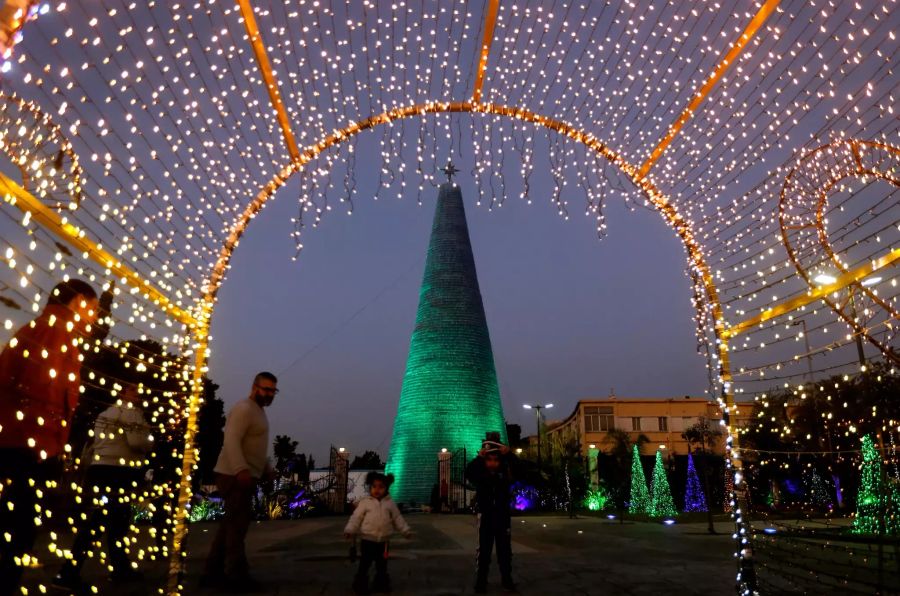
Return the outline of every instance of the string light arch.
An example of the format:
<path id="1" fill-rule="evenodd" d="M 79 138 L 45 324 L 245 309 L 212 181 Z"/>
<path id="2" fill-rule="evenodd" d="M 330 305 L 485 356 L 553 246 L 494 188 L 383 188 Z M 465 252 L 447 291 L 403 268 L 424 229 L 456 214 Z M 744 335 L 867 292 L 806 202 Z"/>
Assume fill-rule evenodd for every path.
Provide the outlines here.
<path id="1" fill-rule="evenodd" d="M 898 247 L 896 194 L 872 195 L 874 175 L 844 177 L 813 210 L 829 221 L 827 238 L 842 262 L 832 284 L 809 283 L 823 262 L 822 244 L 814 233 L 794 252 L 809 276 L 795 268 L 778 216 L 783 188 L 796 164 L 818 146 L 845 152 L 849 138 L 896 148 L 896 0 L 862 3 L 749 1 L 724 11 L 717 2 L 554 2 L 552 7 L 492 0 L 320 2 L 301 0 L 265 5 L 248 1 L 55 3 L 20 0 L 6 3 L 22 10 L 4 23 L 3 82 L 6 97 L 24 98 L 36 117 L 21 112 L 2 123 L 8 140 L 23 126 L 30 138 L 55 129 L 72 146 L 63 159 L 70 176 L 55 183 L 61 190 L 77 179 L 81 194 L 40 197 L 39 187 L 3 178 L 3 328 L 8 332 L 25 323 L 60 277 L 82 277 L 115 294 L 114 327 L 103 344 L 144 367 L 149 355 L 133 348 L 133 340 L 158 339 L 167 353 L 149 368 L 181 385 L 148 390 L 158 433 L 181 433 L 178 500 L 172 548 L 143 554 L 171 561 L 169 592 L 179 593 L 185 518 L 198 459 L 192 444 L 209 353 L 208 323 L 232 252 L 252 218 L 287 179 L 300 179 L 298 233 L 303 215 L 319 220 L 330 208 L 328 197 L 337 195 L 350 208 L 356 195 L 354 138 L 363 130 L 379 127 L 381 166 L 376 194 L 407 196 L 434 183 L 441 138 L 472 145 L 476 201 L 497 209 L 516 191 L 504 172 L 512 159 L 521 176 L 519 197 L 531 203 L 530 183 L 542 150 L 534 144 L 539 128 L 556 132 L 546 145 L 546 175 L 555 183 L 549 202 L 567 218 L 573 189 L 586 198 L 585 212 L 604 234 L 603 203 L 612 194 L 633 208 L 659 210 L 687 248 L 701 348 L 710 353 L 711 393 L 734 405 L 735 420 L 767 404 L 773 384 L 804 396 L 815 374 L 853 379 L 865 365 L 852 351 L 862 328 L 870 342 L 869 361 L 895 346 Z M 116 380 L 87 366 L 85 389 L 100 391 Z M 36 169 L 49 181 L 56 157 L 48 144 Z M 752 528 L 737 526 L 737 560 L 744 561 Z M 850 287 L 860 299 L 857 317 L 848 312 Z M 340 160 L 333 148 L 348 147 Z"/>
<path id="2" fill-rule="evenodd" d="M 848 177 L 879 180 L 900 188 L 900 149 L 886 143 L 855 140 L 843 140 L 816 148 L 802 156 L 795 167 L 788 173 L 781 191 L 779 205 L 779 223 L 785 247 L 790 260 L 812 290 L 820 286 L 834 283 L 837 275 L 847 275 L 851 271 L 846 259 L 839 256 L 830 242 L 827 227 L 828 198 L 830 193 Z M 895 364 L 900 364 L 900 355 L 895 353 L 889 342 L 881 341 L 869 332 L 869 328 L 891 327 L 900 316 L 896 308 L 872 289 L 878 278 L 859 277 L 840 291 L 822 298 L 836 314 Z M 883 315 L 869 314 L 874 310 L 883 310 Z M 865 313 L 866 324 L 861 323 L 860 313 Z M 865 299 L 863 304 L 857 304 L 859 298 Z"/>
<path id="3" fill-rule="evenodd" d="M 592 135 L 579 130 L 564 122 L 520 108 L 470 102 L 430 102 L 395 109 L 350 125 L 329 135 L 302 152 L 297 160 L 284 167 L 254 198 L 233 225 L 205 286 L 198 317 L 200 324 L 195 331 L 199 354 L 208 354 L 209 326 L 218 290 L 224 281 L 232 255 L 248 226 L 280 188 L 323 152 L 367 130 L 403 119 L 443 113 L 481 113 L 511 118 L 543 127 L 584 145 L 617 167 L 640 189 L 677 235 L 685 248 L 696 283 L 702 286 L 705 301 L 697 304 L 699 320 L 705 319 L 708 313 L 712 320 L 719 361 L 718 373 L 724 388 L 719 402 L 726 413 L 734 410 L 727 340 L 723 334 L 726 324 L 713 277 L 688 222 L 678 212 L 676 208 L 646 175 Z M 727 441 L 730 462 L 740 477 L 741 461 L 736 455 L 738 434 L 730 432 Z M 194 387 L 200 387 L 206 368 L 206 356 L 199 356 L 195 366 Z M 195 391 L 190 408 L 188 427 L 193 427 L 200 408 L 195 401 L 200 396 Z M 195 457 L 186 459 L 182 478 L 188 478 L 197 461 Z M 186 528 L 186 519 L 179 519 L 179 528 L 176 532 L 176 552 Z M 190 496 L 189 485 L 182 487 L 181 494 Z M 739 520 L 739 532 L 746 532 L 743 520 Z"/>

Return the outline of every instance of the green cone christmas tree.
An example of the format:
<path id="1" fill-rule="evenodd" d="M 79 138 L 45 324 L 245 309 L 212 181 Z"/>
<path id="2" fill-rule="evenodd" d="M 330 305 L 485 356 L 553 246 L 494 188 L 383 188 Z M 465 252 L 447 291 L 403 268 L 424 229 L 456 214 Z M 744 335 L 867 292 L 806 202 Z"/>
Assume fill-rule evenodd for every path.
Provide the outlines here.
<path id="1" fill-rule="evenodd" d="M 497 431 L 506 442 L 505 420 L 502 409 L 490 338 L 479 287 L 460 188 L 449 181 L 440 187 L 427 256 L 418 309 L 388 458 L 387 471 L 395 475 L 396 481 L 391 491 L 395 501 L 427 503 L 436 480 L 437 458 L 442 447 L 454 451 L 465 447 L 467 460 L 475 456 L 487 432 Z"/>
<path id="2" fill-rule="evenodd" d="M 663 463 L 661 451 L 657 450 L 652 481 L 652 495 L 650 507 L 648 513 L 653 517 L 673 517 L 677 515 L 673 499 Z"/>
<path id="3" fill-rule="evenodd" d="M 852 527 L 852 532 L 860 534 L 882 534 L 892 536 L 900 535 L 900 487 L 896 481 L 885 479 L 882 470 L 882 461 L 871 435 L 865 435 L 862 439 L 862 461 L 860 485 L 857 497 L 857 511 Z"/>
<path id="4" fill-rule="evenodd" d="M 645 475 L 641 464 L 638 446 L 634 444 L 632 455 L 631 482 L 631 491 L 630 498 L 629 513 L 636 514 L 642 514 L 647 513 L 650 507 L 650 498 Z"/>

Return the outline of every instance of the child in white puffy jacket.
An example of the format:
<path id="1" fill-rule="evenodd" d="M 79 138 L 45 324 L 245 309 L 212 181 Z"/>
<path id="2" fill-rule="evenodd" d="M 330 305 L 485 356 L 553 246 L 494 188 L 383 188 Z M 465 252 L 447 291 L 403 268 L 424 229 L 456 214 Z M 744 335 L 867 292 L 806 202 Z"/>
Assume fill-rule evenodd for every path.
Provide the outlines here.
<path id="1" fill-rule="evenodd" d="M 345 537 L 351 539 L 360 536 L 360 564 L 352 587 L 357 594 L 369 594 L 368 573 L 371 564 L 375 563 L 376 575 L 372 588 L 376 592 L 390 592 L 390 582 L 387 572 L 388 540 L 396 530 L 408 539 L 411 535 L 411 529 L 388 493 L 393 476 L 377 472 L 367 474 L 366 483 L 369 487 L 369 495 L 359 502 L 344 530 Z"/>

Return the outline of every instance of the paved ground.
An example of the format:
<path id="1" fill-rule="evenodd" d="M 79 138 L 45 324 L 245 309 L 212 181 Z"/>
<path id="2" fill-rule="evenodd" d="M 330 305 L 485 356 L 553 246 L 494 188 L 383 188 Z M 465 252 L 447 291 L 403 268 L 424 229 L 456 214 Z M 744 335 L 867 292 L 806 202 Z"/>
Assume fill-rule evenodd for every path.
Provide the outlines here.
<path id="1" fill-rule="evenodd" d="M 513 519 L 514 571 L 522 594 L 594 595 L 732 594 L 735 571 L 732 555 L 733 547 L 728 524 L 719 524 L 720 536 L 707 535 L 704 524 L 678 524 L 671 526 L 647 523 L 627 523 L 623 525 L 605 519 L 540 516 Z M 257 523 L 251 528 L 247 550 L 256 576 L 265 582 L 269 594 L 347 594 L 355 566 L 348 559 L 348 544 L 341 537 L 344 518 L 321 518 L 295 521 Z M 440 516 L 421 514 L 407 518 L 417 535 L 411 540 L 398 539 L 392 543 L 393 557 L 389 565 L 395 594 L 443 595 L 472 593 L 475 530 L 471 516 Z M 186 594 L 213 594 L 198 588 L 197 581 L 215 525 L 195 524 L 189 537 Z M 112 593 L 118 596 L 156 594 L 166 569 L 162 563 L 145 564 L 146 583 L 112 588 L 95 566 L 87 568 L 85 577 L 95 580 L 101 594 Z M 497 568 L 492 569 L 492 593 L 500 594 Z M 49 571 L 33 570 L 30 578 L 47 577 Z"/>
<path id="2" fill-rule="evenodd" d="M 734 568 L 730 535 L 708 536 L 704 526 L 685 525 L 631 524 L 621 525 L 598 519 L 571 520 L 557 517 L 527 517 L 514 520 L 514 570 L 522 594 L 625 594 L 629 595 L 670 593 L 711 595 L 733 593 Z M 348 544 L 341 538 L 342 520 L 324 519 L 298 522 L 265 523 L 253 528 L 249 542 L 252 562 L 258 577 L 265 580 L 272 594 L 347 594 L 355 567 L 348 559 Z M 441 595 L 472 593 L 475 534 L 472 517 L 420 515 L 408 518 L 417 535 L 410 541 L 400 539 L 392 542 L 394 558 L 389 562 L 395 593 Z M 210 533 L 196 532 L 191 540 L 192 553 L 188 566 L 190 572 L 198 569 Z M 495 594 L 499 578 L 495 567 L 492 576 Z M 187 593 L 204 593 L 194 589 Z"/>

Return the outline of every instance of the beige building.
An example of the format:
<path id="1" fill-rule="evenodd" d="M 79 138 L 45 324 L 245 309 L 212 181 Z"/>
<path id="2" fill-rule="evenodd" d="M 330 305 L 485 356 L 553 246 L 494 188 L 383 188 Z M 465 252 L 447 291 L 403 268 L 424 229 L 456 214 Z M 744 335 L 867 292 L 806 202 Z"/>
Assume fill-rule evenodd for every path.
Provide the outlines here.
<path id="1" fill-rule="evenodd" d="M 580 400 L 571 415 L 561 422 L 549 423 L 543 439 L 545 454 L 550 455 L 575 442 L 580 444 L 583 455 L 588 455 L 591 450 L 603 452 L 610 448 L 608 433 L 613 429 L 625 430 L 634 439 L 643 433 L 650 441 L 643 446 L 643 454 L 650 455 L 663 445 L 669 455 L 687 455 L 688 445 L 681 433 L 704 417 L 717 427 L 722 417 L 721 411 L 716 403 L 705 398 L 687 396 L 679 398 L 625 398 L 612 396 L 607 398 Z M 724 428 L 722 437 L 713 448 L 714 452 L 724 455 Z"/>

